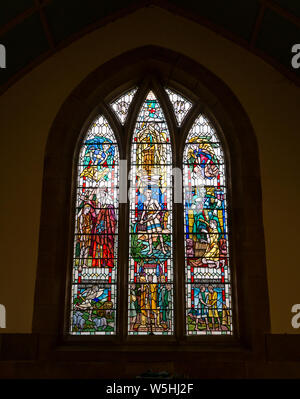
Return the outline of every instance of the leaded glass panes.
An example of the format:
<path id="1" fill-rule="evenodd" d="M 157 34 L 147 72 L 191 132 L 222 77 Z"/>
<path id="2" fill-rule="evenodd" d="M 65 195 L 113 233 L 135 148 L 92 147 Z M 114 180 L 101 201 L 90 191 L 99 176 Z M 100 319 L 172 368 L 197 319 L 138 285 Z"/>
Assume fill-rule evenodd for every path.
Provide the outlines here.
<path id="1" fill-rule="evenodd" d="M 114 133 L 104 116 L 100 116 L 93 122 L 84 139 L 79 155 L 77 178 L 77 186 L 72 278 L 70 335 L 116 335 L 117 312 L 124 312 L 128 305 L 128 334 L 132 336 L 151 335 L 174 335 L 173 212 L 172 150 L 168 126 L 161 106 L 153 91 L 149 91 L 138 113 L 133 134 L 130 151 L 130 182 L 128 212 L 129 218 L 129 246 L 120 250 L 122 254 L 128 251 L 128 286 L 124 287 L 128 295 L 127 304 L 120 303 L 117 310 L 117 269 L 124 262 L 118 262 L 119 178 L 119 150 Z M 233 334 L 232 321 L 231 287 L 229 255 L 226 174 L 222 145 L 211 123 L 202 115 L 198 116 L 188 134 L 184 148 L 183 161 L 184 237 L 176 238 L 185 242 L 185 296 L 186 332 L 187 336 L 208 335 L 229 335 Z M 166 88 L 179 127 L 192 106 L 191 102 L 180 94 Z M 125 123 L 132 100 L 138 88 L 134 88 L 110 104 L 120 122 Z M 179 311 L 185 305 L 178 303 Z"/>
<path id="2" fill-rule="evenodd" d="M 114 111 L 120 120 L 122 124 L 124 124 L 128 113 L 129 107 L 137 90 L 138 89 L 134 88 L 118 98 L 113 102 L 112 101 L 111 106 Z"/>
<path id="3" fill-rule="evenodd" d="M 119 155 L 118 147 L 114 134 L 104 116 L 99 116 L 92 124 L 85 137 L 79 155 L 77 174 L 77 189 L 72 280 L 71 304 L 70 333 L 77 335 L 111 335 L 116 333 L 117 254 L 118 214 Z"/>
<path id="4" fill-rule="evenodd" d="M 228 230 L 225 169 L 223 150 L 221 144 L 215 131 L 209 122 L 204 116 L 200 115 L 194 123 L 187 137 L 183 157 L 184 213 L 185 265 L 186 287 L 186 331 L 188 335 L 232 334 L 232 317 L 230 271 L 229 265 Z"/>
<path id="5" fill-rule="evenodd" d="M 137 118 L 131 148 L 131 175 L 129 221 L 129 276 L 128 299 L 128 335 L 169 335 L 174 333 L 173 318 L 173 280 L 172 237 L 172 182 L 171 178 L 172 160 L 172 154 L 168 127 L 161 107 L 154 93 L 150 90 L 143 104 Z"/>
<path id="6" fill-rule="evenodd" d="M 181 95 L 173 91 L 166 87 L 166 91 L 173 106 L 174 112 L 179 126 L 180 126 L 183 120 L 192 106 L 192 103 Z"/>

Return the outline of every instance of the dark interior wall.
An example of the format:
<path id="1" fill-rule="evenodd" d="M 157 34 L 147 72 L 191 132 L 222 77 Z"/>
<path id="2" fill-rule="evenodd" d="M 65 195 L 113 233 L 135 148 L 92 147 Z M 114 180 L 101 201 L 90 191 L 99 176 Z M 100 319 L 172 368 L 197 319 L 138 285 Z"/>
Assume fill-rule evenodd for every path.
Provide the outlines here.
<path id="1" fill-rule="evenodd" d="M 2 171 L 1 222 L 1 235 L 3 246 L 1 263 L 0 302 L 7 307 L 7 329 L 0 331 L 6 333 L 31 333 L 37 258 L 44 155 L 49 130 L 60 107 L 72 90 L 93 70 L 114 57 L 136 47 L 152 44 L 172 49 L 193 59 L 220 77 L 233 91 L 248 114 L 257 136 L 261 169 L 264 219 L 272 333 L 300 333 L 291 326 L 291 306 L 299 301 L 298 284 L 300 273 L 297 262 L 298 230 L 300 215 L 297 208 L 299 192 L 298 137 L 300 94 L 298 88 L 267 64 L 238 46 L 199 25 L 160 9 L 154 7 L 143 9 L 116 21 L 89 34 L 53 56 L 24 77 L 0 97 L 1 145 L 0 167 Z"/>

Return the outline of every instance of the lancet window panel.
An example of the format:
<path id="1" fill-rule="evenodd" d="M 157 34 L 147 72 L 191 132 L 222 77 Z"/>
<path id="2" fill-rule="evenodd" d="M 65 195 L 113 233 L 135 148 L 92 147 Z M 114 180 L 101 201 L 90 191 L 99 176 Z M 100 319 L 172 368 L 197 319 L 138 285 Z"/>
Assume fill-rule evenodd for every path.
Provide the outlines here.
<path id="1" fill-rule="evenodd" d="M 150 90 L 138 114 L 131 146 L 131 160 L 132 174 L 130 192 L 129 234 L 130 238 L 129 259 L 128 315 L 128 335 L 170 335 L 174 334 L 173 267 L 172 195 L 173 191 L 171 175 L 172 165 L 172 152 L 168 127 L 163 111 L 154 93 Z"/>
<path id="2" fill-rule="evenodd" d="M 209 120 L 202 115 L 198 116 L 188 134 L 185 145 L 183 157 L 184 223 L 185 262 L 186 318 L 186 335 L 231 335 L 233 331 L 232 324 L 232 309 L 228 230 L 226 174 L 223 149 L 216 132 Z"/>
<path id="3" fill-rule="evenodd" d="M 183 152 L 182 174 L 183 178 L 183 215 L 177 215 L 176 223 L 183 222 L 184 235 L 175 239 L 184 242 L 184 265 L 179 266 L 177 275 L 185 279 L 185 303 L 174 302 L 174 257 L 178 256 L 174 249 L 173 186 L 172 171 L 174 166 L 170 130 L 162 106 L 154 90 L 149 90 L 142 101 L 134 122 L 130 148 L 130 176 L 128 212 L 122 214 L 122 226 L 128 229 L 128 245 L 118 240 L 118 226 L 120 218 L 119 203 L 119 148 L 115 134 L 106 118 L 102 114 L 92 123 L 82 143 L 77 166 L 75 226 L 73 252 L 70 335 L 116 335 L 118 330 L 130 336 L 171 336 L 175 334 L 174 316 L 175 312 L 185 313 L 185 336 L 233 335 L 230 263 L 229 254 L 226 167 L 222 145 L 212 123 L 202 114 L 195 119 L 187 136 Z M 169 88 L 165 88 L 165 107 L 169 99 L 173 107 L 174 126 L 179 126 L 179 135 L 183 134 L 182 122 L 191 115 L 192 101 Z M 129 116 L 130 105 L 139 88 L 135 87 L 111 102 L 110 107 L 123 126 Z M 125 288 L 127 295 L 127 303 L 121 303 L 117 297 L 124 286 L 122 281 L 118 281 L 118 270 L 127 263 L 128 284 Z M 127 317 L 127 331 L 119 330 L 117 324 L 121 313 Z M 124 263 L 118 261 L 119 243 L 122 247 L 121 253 L 128 253 Z M 129 131 L 125 131 L 126 137 L 129 141 Z M 123 219 L 128 214 L 128 221 Z"/>
<path id="4" fill-rule="evenodd" d="M 115 136 L 107 121 L 103 116 L 99 116 L 92 124 L 85 137 L 80 151 L 77 170 L 77 184 L 72 278 L 70 328 L 70 335 L 116 335 L 117 304 L 118 232 L 119 208 L 118 202 L 119 186 L 119 151 Z"/>

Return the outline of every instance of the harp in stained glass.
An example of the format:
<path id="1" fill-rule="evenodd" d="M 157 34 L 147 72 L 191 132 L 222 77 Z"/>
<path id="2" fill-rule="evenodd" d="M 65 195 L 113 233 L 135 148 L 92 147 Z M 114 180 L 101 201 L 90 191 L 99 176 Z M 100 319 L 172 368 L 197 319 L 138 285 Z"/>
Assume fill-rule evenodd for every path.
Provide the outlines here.
<path id="1" fill-rule="evenodd" d="M 130 242 L 129 255 L 128 317 L 128 335 L 169 335 L 174 333 L 173 316 L 173 275 L 172 242 L 172 183 L 171 179 L 172 161 L 172 154 L 169 131 L 162 109 L 154 93 L 150 90 L 138 114 L 131 146 L 131 176 L 129 220 L 129 238 Z"/>
<path id="2" fill-rule="evenodd" d="M 179 126 L 180 126 L 182 122 L 188 113 L 192 106 L 192 103 L 181 95 L 173 91 L 166 87 L 166 91 L 173 106 L 175 116 Z"/>
<path id="3" fill-rule="evenodd" d="M 123 95 L 119 97 L 113 102 L 112 101 L 111 106 L 114 111 L 122 124 L 124 125 L 124 124 L 126 120 L 129 108 L 135 94 L 137 90 L 138 89 L 134 88 Z"/>
<path id="4" fill-rule="evenodd" d="M 229 252 L 225 165 L 222 146 L 214 129 L 208 120 L 201 114 L 194 123 L 187 137 L 184 150 L 183 159 L 184 205 L 184 222 L 186 294 L 186 335 L 232 335 L 232 315 Z"/>
<path id="5" fill-rule="evenodd" d="M 119 151 L 114 134 L 104 116 L 99 116 L 92 124 L 85 137 L 79 155 L 77 177 L 76 209 L 74 243 L 74 248 L 71 301 L 70 334 L 81 335 L 111 335 L 116 333 L 117 258 L 118 216 Z"/>

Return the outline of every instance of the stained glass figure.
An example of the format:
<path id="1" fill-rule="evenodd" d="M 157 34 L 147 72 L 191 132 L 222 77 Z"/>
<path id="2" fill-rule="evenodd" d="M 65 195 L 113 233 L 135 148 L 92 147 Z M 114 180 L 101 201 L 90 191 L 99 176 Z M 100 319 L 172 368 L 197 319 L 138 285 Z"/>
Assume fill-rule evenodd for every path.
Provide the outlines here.
<path id="1" fill-rule="evenodd" d="M 172 247 L 172 183 L 171 179 L 172 161 L 172 154 L 168 127 L 161 107 L 154 93 L 150 90 L 142 106 L 137 119 L 131 149 L 130 221 L 129 226 L 130 232 L 128 306 L 128 335 L 169 335 L 174 333 L 173 316 L 173 270 Z"/>
<path id="2" fill-rule="evenodd" d="M 209 334 L 216 335 L 221 334 L 228 335 L 232 334 L 232 318 L 231 295 L 230 273 L 228 245 L 228 226 L 226 196 L 226 185 L 224 156 L 221 144 L 215 131 L 208 119 L 201 114 L 194 123 L 187 137 L 183 157 L 184 208 L 185 250 L 186 300 L 187 335 L 194 335 Z"/>
<path id="3" fill-rule="evenodd" d="M 184 119 L 191 108 L 192 107 L 192 103 L 181 95 L 173 91 L 166 87 L 166 91 L 173 106 L 175 115 L 179 126 L 180 126 L 183 120 Z"/>
<path id="4" fill-rule="evenodd" d="M 114 111 L 123 125 L 124 125 L 128 113 L 129 107 L 137 90 L 138 89 L 134 88 L 118 98 L 113 102 L 112 101 L 111 106 Z"/>
<path id="5" fill-rule="evenodd" d="M 92 124 L 85 137 L 79 155 L 77 174 L 77 191 L 72 285 L 71 317 L 70 333 L 77 335 L 111 335 L 116 333 L 116 314 L 117 252 L 118 217 L 119 150 L 114 134 L 104 116 L 99 116 Z"/>

